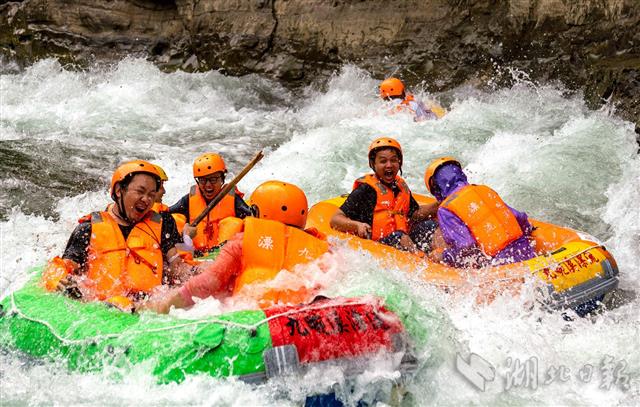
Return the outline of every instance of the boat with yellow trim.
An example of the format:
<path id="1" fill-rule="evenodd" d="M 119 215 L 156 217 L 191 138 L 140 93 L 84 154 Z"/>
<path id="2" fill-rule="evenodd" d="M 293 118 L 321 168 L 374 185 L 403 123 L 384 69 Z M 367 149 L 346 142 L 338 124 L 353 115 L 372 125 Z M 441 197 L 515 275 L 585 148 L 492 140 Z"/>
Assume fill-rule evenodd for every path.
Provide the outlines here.
<path id="1" fill-rule="evenodd" d="M 489 302 L 497 295 L 505 291 L 517 291 L 531 274 L 536 276 L 542 284 L 542 302 L 552 309 L 573 309 L 581 316 L 593 311 L 601 302 L 604 296 L 618 287 L 618 267 L 611 253 L 592 236 L 572 229 L 530 219 L 534 229 L 531 236 L 537 256 L 527 261 L 490 267 L 482 269 L 460 269 L 431 261 L 426 258 L 369 240 L 334 230 L 330 226 L 330 221 L 337 208 L 343 203 L 347 194 L 317 203 L 310 209 L 306 227 L 315 227 L 322 233 L 345 240 L 350 247 L 368 252 L 381 261 L 401 268 L 418 276 L 430 284 L 441 287 L 448 292 L 478 292 L 477 302 Z M 432 198 L 418 194 L 412 194 L 419 204 L 429 204 L 436 201 Z"/>
<path id="2" fill-rule="evenodd" d="M 438 104 L 434 101 L 426 101 L 425 104 L 428 109 L 436 115 L 438 119 L 439 119 L 443 118 L 446 114 L 447 112 L 445 108 Z"/>

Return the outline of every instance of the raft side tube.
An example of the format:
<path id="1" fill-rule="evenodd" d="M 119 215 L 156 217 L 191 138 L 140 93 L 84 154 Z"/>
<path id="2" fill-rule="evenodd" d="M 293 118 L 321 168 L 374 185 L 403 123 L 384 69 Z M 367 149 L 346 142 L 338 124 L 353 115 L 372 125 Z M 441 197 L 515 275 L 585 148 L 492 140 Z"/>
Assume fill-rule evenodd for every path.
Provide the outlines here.
<path id="1" fill-rule="evenodd" d="M 329 237 L 341 239 L 351 248 L 364 251 L 372 255 L 384 264 L 392 265 L 417 275 L 430 284 L 441 288 L 448 292 L 464 293 L 478 290 L 477 303 L 490 302 L 498 294 L 507 291 L 517 292 L 528 276 L 534 275 L 541 280 L 546 288 L 543 295 L 552 305 L 552 309 L 573 308 L 587 302 L 596 300 L 618 287 L 617 266 L 613 257 L 595 238 L 575 230 L 531 219 L 534 230 L 532 234 L 532 243 L 535 247 L 537 257 L 523 262 L 494 266 L 483 269 L 458 269 L 369 240 L 334 230 L 330 226 L 330 220 L 336 210 L 346 199 L 346 195 L 325 200 L 313 205 L 309 212 L 307 226 L 314 227 Z M 419 204 L 428 204 L 436 202 L 433 198 L 418 194 L 412 194 Z"/>
<path id="2" fill-rule="evenodd" d="M 404 328 L 398 316 L 385 308 L 380 300 L 373 297 L 326 299 L 303 305 L 274 307 L 263 310 L 247 310 L 193 320 L 188 320 L 147 312 L 140 314 L 125 313 L 101 303 L 83 303 L 60 294 L 46 292 L 40 282 L 40 269 L 36 269 L 36 276 L 23 287 L 1 301 L 0 330 L 0 347 L 17 350 L 37 359 L 47 361 L 63 361 L 69 370 L 94 373 L 115 366 L 115 371 L 124 373 L 134 365 L 145 363 L 159 383 L 180 382 L 188 375 L 204 373 L 214 377 L 236 376 L 248 382 L 257 383 L 287 371 L 286 367 L 299 365 L 304 369 L 320 362 L 363 361 L 380 352 L 409 352 Z M 272 362 L 274 358 L 282 360 L 281 366 Z M 288 350 L 273 350 L 274 346 Z M 266 373 L 269 362 L 271 371 Z"/>

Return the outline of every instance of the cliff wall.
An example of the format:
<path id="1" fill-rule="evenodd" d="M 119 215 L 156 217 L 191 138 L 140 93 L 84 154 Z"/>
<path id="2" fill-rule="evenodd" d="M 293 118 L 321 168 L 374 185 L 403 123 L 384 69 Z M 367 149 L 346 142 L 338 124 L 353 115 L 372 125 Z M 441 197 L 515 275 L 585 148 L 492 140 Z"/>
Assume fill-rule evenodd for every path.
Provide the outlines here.
<path id="1" fill-rule="evenodd" d="M 618 105 L 621 116 L 636 123 L 637 132 L 640 127 L 640 0 L 244 0 L 29 0 L 10 2 L 0 0 L 0 53 L 25 64 L 44 57 L 55 56 L 66 62 L 82 65 L 98 60 L 115 60 L 127 55 L 143 56 L 168 69 L 202 70 L 219 69 L 233 75 L 260 73 L 294 84 L 308 82 L 328 75 L 345 62 L 354 63 L 380 78 L 394 72 L 411 82 L 426 80 L 431 91 L 445 90 L 464 83 L 484 84 L 491 80 L 508 84 L 510 77 L 501 77 L 496 67 L 514 67 L 528 73 L 534 81 L 560 80 L 570 89 L 582 89 L 591 107 L 597 107 L 608 99 Z"/>

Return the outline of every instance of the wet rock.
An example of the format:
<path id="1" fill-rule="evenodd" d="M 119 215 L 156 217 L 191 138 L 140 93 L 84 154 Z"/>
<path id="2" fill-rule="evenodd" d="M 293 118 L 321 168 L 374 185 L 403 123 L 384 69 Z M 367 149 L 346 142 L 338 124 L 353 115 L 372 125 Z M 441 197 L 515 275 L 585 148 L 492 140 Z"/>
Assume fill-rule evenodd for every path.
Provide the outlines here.
<path id="1" fill-rule="evenodd" d="M 0 53 L 25 65 L 43 57 L 56 56 L 65 63 L 86 64 L 95 60 L 115 60 L 131 54 L 146 57 L 166 69 L 204 70 L 215 69 L 234 75 L 257 73 L 268 75 L 292 85 L 307 83 L 329 74 L 345 62 L 355 63 L 380 78 L 393 74 L 400 75 L 411 84 L 426 80 L 428 89 L 433 91 L 446 90 L 464 83 L 509 85 L 515 78 L 503 74 L 507 67 L 520 69 L 535 81 L 561 81 L 570 89 L 583 90 L 588 103 L 594 108 L 606 103 L 615 103 L 619 115 L 640 125 L 640 28 L 640 2 L 636 0 L 595 1 L 591 0 L 511 0 L 500 2 L 488 0 L 406 0 L 401 2 L 336 0 L 267 0 L 253 1 L 221 0 L 137 0 L 102 2 L 90 0 L 25 0 L 0 4 Z"/>
<path id="2" fill-rule="evenodd" d="M 181 68 L 184 70 L 189 71 L 196 71 L 199 67 L 198 59 L 196 55 L 192 55 L 182 64 Z"/>

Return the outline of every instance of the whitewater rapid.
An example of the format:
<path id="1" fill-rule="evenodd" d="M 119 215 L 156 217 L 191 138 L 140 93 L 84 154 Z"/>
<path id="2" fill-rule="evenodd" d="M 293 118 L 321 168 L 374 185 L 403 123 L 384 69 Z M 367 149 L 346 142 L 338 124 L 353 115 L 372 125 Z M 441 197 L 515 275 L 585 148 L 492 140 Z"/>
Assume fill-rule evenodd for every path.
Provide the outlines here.
<path id="1" fill-rule="evenodd" d="M 518 297 L 502 296 L 489 305 L 477 306 L 471 298 L 451 297 L 395 269 L 384 268 L 366 256 L 343 249 L 337 254 L 327 294 L 338 295 L 384 292 L 391 287 L 402 291 L 429 316 L 418 321 L 433 334 L 420 352 L 421 371 L 408 388 L 416 405 L 502 404 L 517 405 L 631 405 L 640 403 L 640 301 L 633 296 L 640 290 L 640 161 L 633 125 L 616 117 L 614 105 L 593 112 L 586 107 L 581 96 L 557 86 L 540 86 L 521 80 L 511 88 L 486 91 L 465 87 L 443 94 L 430 94 L 428 87 L 417 89 L 416 97 L 444 104 L 450 112 L 441 120 L 415 124 L 407 115 L 389 115 L 376 96 L 377 81 L 355 67 L 347 66 L 321 87 L 293 91 L 258 76 L 235 78 L 216 73 L 163 73 L 145 60 L 127 59 L 115 65 L 80 72 L 65 70 L 56 60 L 45 60 L 21 70 L 4 63 L 0 80 L 0 298 L 20 287 L 28 279 L 31 268 L 62 252 L 78 217 L 105 206 L 109 199 L 107 189 L 112 170 L 123 160 L 142 158 L 161 165 L 169 175 L 165 202 L 171 204 L 185 194 L 192 181 L 191 166 L 194 158 L 206 150 L 222 153 L 232 173 L 238 171 L 261 148 L 267 155 L 238 186 L 248 194 L 265 179 L 282 179 L 302 186 L 311 203 L 349 191 L 354 179 L 367 171 L 366 148 L 371 140 L 383 134 L 398 138 L 404 149 L 403 175 L 414 192 L 426 193 L 423 178 L 425 167 L 435 157 L 449 154 L 460 159 L 471 181 L 491 185 L 511 206 L 527 212 L 531 217 L 579 229 L 599 238 L 617 260 L 625 300 L 616 308 L 594 318 L 568 322 L 560 316 L 527 307 L 534 293 L 525 289 Z M 278 405 L 299 403 L 327 372 L 314 372 L 297 381 L 252 387 L 236 380 L 194 376 L 179 384 L 160 385 L 141 367 L 120 380 L 110 372 L 91 374 L 70 373 L 57 364 L 34 362 L 8 352 L 0 354 L 0 401 L 13 405 L 51 404 L 58 405 L 134 404 L 165 405 Z M 455 371 L 456 354 L 477 354 L 495 367 L 495 379 L 481 392 Z M 394 373 L 375 366 L 343 397 L 351 403 L 376 386 L 378 379 Z M 521 381 L 511 375 L 517 359 L 527 369 L 538 368 L 538 382 Z M 591 378 L 585 379 L 586 365 L 594 368 Z M 340 383 L 340 372 L 330 372 L 329 377 Z"/>

